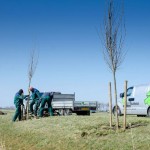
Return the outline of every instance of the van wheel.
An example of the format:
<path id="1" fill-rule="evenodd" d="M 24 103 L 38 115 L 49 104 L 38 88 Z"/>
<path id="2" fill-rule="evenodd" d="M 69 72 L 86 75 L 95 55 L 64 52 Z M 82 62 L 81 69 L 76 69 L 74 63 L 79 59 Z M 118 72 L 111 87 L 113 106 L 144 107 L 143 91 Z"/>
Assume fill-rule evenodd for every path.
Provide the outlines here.
<path id="1" fill-rule="evenodd" d="M 150 107 L 149 107 L 147 112 L 147 116 L 150 117 Z"/>
<path id="2" fill-rule="evenodd" d="M 118 116 L 121 116 L 121 111 L 118 105 L 117 109 L 118 113 Z M 114 117 L 116 114 L 116 106 L 115 108 L 114 106 L 113 111 Z"/>

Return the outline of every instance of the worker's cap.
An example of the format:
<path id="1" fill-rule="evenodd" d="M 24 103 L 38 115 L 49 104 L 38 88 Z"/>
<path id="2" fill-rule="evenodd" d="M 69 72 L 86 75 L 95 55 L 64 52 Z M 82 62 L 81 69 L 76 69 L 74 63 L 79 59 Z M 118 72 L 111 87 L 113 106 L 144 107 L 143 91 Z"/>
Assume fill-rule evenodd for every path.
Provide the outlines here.
<path id="1" fill-rule="evenodd" d="M 29 87 L 29 90 L 32 91 L 33 91 L 33 87 Z"/>
<path id="2" fill-rule="evenodd" d="M 20 88 L 19 93 L 22 94 L 23 92 L 22 88 L 21 90 Z"/>

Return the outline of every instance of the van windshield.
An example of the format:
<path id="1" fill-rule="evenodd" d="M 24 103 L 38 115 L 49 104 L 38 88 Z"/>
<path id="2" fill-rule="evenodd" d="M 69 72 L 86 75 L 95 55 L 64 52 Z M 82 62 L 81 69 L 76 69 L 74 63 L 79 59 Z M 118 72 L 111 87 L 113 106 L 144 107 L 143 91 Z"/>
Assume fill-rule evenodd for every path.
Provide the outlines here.
<path id="1" fill-rule="evenodd" d="M 130 96 L 132 94 L 133 88 L 134 87 L 131 87 L 127 89 L 127 96 Z"/>

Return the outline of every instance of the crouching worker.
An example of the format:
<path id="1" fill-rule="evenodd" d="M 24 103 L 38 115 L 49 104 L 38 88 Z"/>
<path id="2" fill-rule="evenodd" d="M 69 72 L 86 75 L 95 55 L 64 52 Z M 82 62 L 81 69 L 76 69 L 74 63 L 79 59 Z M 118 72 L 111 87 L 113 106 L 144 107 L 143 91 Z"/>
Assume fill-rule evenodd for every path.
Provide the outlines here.
<path id="1" fill-rule="evenodd" d="M 40 101 L 38 102 L 42 104 L 41 105 L 39 112 L 39 117 L 43 117 L 43 113 L 46 102 L 48 105 L 48 111 L 50 116 L 53 116 L 53 111 L 52 106 L 51 102 L 52 103 L 53 94 L 51 93 L 45 92 L 47 93 L 45 93 L 42 95 Z"/>
<path id="2" fill-rule="evenodd" d="M 35 115 L 36 116 L 37 116 L 37 112 L 39 105 L 38 101 L 40 100 L 40 92 L 36 89 L 32 87 L 29 88 L 29 89 L 32 93 L 31 97 L 32 99 L 31 103 L 30 104 L 30 113 Z M 34 104 L 34 108 L 33 110 L 33 106 Z"/>
<path id="3" fill-rule="evenodd" d="M 15 122 L 18 117 L 19 121 L 21 120 L 21 105 L 25 105 L 23 103 L 23 98 L 24 100 L 27 96 L 28 98 L 28 95 L 23 95 L 23 91 L 21 88 L 15 95 L 14 99 L 14 103 L 16 108 L 15 114 L 12 121 Z"/>

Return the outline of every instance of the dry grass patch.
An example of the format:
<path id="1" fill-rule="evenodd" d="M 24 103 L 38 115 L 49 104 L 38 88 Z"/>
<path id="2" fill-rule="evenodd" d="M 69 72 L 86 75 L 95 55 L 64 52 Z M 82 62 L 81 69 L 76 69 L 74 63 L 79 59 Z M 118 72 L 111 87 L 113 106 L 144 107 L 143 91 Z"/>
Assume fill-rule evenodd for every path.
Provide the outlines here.
<path id="1" fill-rule="evenodd" d="M 11 150 L 23 149 L 34 150 L 41 150 L 46 149 L 51 150 L 69 150 L 67 149 L 75 150 L 79 149 L 92 150 L 119 150 L 123 149 L 124 150 L 137 149 L 141 149 L 145 150 L 150 148 L 149 144 L 150 138 L 150 118 L 140 118 L 133 116 L 127 116 L 128 126 L 130 122 L 130 125 L 125 132 L 120 128 L 117 134 L 115 130 L 115 126 L 112 128 L 109 127 L 109 115 L 106 113 L 97 113 L 90 116 L 78 116 L 74 115 L 70 116 L 59 116 L 36 119 L 12 123 L 11 120 L 14 112 L 9 111 L 7 116 L 0 116 L 0 141 L 2 140 L 5 145 L 7 149 L 11 148 Z M 123 117 L 120 117 L 120 125 L 122 128 L 122 123 Z M 136 125 L 138 125 L 137 127 L 131 128 Z M 115 121 L 115 118 L 112 119 Z"/>

